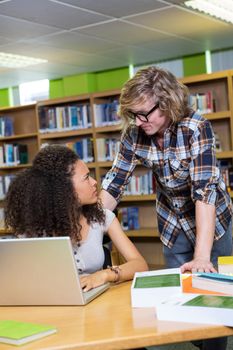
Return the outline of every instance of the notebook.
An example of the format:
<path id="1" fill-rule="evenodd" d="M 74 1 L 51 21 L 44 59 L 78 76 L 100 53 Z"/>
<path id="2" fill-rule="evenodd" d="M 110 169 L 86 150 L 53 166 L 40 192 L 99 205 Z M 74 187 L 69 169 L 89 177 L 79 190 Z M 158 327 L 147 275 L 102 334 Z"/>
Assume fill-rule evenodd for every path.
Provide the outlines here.
<path id="1" fill-rule="evenodd" d="M 105 284 L 90 291 L 84 293 L 81 287 L 78 273 L 73 254 L 71 242 L 69 237 L 55 237 L 51 238 L 42 238 L 0 239 L 0 279 L 1 283 L 0 292 L 0 305 L 85 305 L 107 289 L 110 284 Z"/>

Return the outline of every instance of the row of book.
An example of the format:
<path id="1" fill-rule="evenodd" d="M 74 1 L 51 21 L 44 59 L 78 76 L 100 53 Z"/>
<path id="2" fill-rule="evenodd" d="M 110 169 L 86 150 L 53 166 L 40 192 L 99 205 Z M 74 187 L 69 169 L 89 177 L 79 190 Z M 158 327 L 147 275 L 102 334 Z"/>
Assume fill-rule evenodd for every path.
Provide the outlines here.
<path id="1" fill-rule="evenodd" d="M 204 93 L 200 93 L 190 94 L 189 97 L 189 105 L 196 111 L 203 114 L 211 113 L 215 111 L 215 106 L 214 108 L 215 102 L 213 98 L 213 93 L 212 91 L 208 91 Z"/>
<path id="2" fill-rule="evenodd" d="M 12 136 L 14 133 L 14 129 L 13 118 L 12 118 L 8 116 L 3 116 L 1 117 L 0 118 L 0 137 Z"/>
<path id="3" fill-rule="evenodd" d="M 114 100 L 108 103 L 94 104 L 94 110 L 95 126 L 98 127 L 116 125 L 121 124 L 121 120 L 118 114 L 119 102 L 118 100 Z"/>
<path id="4" fill-rule="evenodd" d="M 98 161 L 113 161 L 115 157 L 119 150 L 120 142 L 118 139 L 113 138 L 109 138 L 103 139 L 105 138 L 98 138 L 100 139 L 96 139 L 96 143 L 98 152 Z"/>
<path id="5" fill-rule="evenodd" d="M 75 130 L 92 127 L 90 109 L 90 104 L 84 104 L 82 105 L 59 106 L 57 107 L 43 107 L 39 108 L 39 127 L 41 133 L 53 132 Z"/>
<path id="6" fill-rule="evenodd" d="M 139 221 L 139 208 L 137 207 L 124 207 L 118 209 L 118 218 L 121 224 L 123 230 L 136 230 L 140 228 Z"/>
<path id="7" fill-rule="evenodd" d="M 133 174 L 129 183 L 126 187 L 124 194 L 127 195 L 147 195 L 155 193 L 155 182 L 152 171 L 150 169 L 148 172 L 141 174 Z"/>
<path id="8" fill-rule="evenodd" d="M 89 163 L 94 161 L 93 141 L 92 138 L 83 138 L 75 142 L 71 142 L 63 143 L 63 145 L 71 149 L 76 153 L 79 155 L 80 159 L 81 159 L 85 162 Z M 45 143 L 41 146 L 44 147 L 49 144 L 47 143 Z"/>
<path id="9" fill-rule="evenodd" d="M 19 144 L 16 143 L 12 144 L 3 144 L 0 148 L 0 167 L 9 166 L 16 166 L 20 164 L 27 164 L 28 162 L 28 148 L 26 144 Z"/>
<path id="10" fill-rule="evenodd" d="M 3 200 L 5 197 L 8 190 L 10 184 L 13 179 L 14 179 L 16 175 L 14 174 L 6 174 L 8 175 L 4 175 L 0 176 L 0 200 Z"/>

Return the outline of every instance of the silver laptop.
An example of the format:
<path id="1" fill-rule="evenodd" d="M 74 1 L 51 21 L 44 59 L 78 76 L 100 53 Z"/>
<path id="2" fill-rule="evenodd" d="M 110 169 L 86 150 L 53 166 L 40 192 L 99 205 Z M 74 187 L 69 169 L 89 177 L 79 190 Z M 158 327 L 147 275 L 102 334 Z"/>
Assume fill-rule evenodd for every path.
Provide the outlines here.
<path id="1" fill-rule="evenodd" d="M 84 305 L 106 290 L 109 286 L 108 283 L 84 293 L 81 287 L 78 273 L 73 254 L 70 237 L 57 237 L 55 238 L 42 238 L 0 239 L 0 305 Z"/>

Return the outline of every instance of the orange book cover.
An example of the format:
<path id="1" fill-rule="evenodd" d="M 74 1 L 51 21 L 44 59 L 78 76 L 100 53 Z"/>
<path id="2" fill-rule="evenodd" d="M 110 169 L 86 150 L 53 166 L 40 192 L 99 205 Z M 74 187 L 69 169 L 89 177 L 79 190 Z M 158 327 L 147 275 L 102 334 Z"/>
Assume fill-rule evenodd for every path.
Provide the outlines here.
<path id="1" fill-rule="evenodd" d="M 219 295 L 228 295 L 224 293 L 210 291 L 202 289 L 200 289 L 192 287 L 192 275 L 188 274 L 182 274 L 181 278 L 182 282 L 182 292 L 185 293 L 202 294 Z"/>

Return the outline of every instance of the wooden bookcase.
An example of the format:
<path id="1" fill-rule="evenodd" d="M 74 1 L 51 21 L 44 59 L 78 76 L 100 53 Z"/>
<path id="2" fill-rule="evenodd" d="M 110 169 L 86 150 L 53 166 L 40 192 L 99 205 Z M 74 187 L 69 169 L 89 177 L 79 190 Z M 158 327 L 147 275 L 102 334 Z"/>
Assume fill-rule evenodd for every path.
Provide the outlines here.
<path id="1" fill-rule="evenodd" d="M 28 164 L 14 166 L 0 167 L 0 175 L 15 173 L 26 166 L 30 166 L 31 161 L 41 146 L 46 143 L 50 144 L 54 143 L 67 144 L 69 145 L 87 139 L 91 141 L 93 159 L 88 162 L 92 175 L 96 177 L 100 188 L 102 178 L 110 168 L 112 163 L 112 159 L 100 159 L 101 139 L 119 140 L 122 128 L 122 124 L 116 120 L 112 124 L 105 121 L 102 126 L 99 121 L 98 112 L 101 108 L 100 105 L 113 105 L 113 114 L 120 94 L 120 90 L 115 90 L 99 93 L 95 93 L 49 100 L 41 101 L 34 105 L 15 107 L 0 109 L 0 117 L 6 115 L 11 116 L 14 121 L 14 135 L 9 137 L 1 137 L 0 143 L 26 143 L 28 147 L 28 156 L 29 160 Z M 213 97 L 214 101 L 212 104 L 213 111 L 204 115 L 211 121 L 214 131 L 218 134 L 222 148 L 217 154 L 218 159 L 229 161 L 232 165 L 233 159 L 233 70 L 193 76 L 181 79 L 182 82 L 188 86 L 191 94 L 196 94 L 203 95 L 207 92 Z M 133 241 L 151 266 L 159 266 L 164 264 L 161 244 L 159 238 L 157 227 L 155 209 L 155 201 L 156 199 L 154 194 L 136 194 L 132 195 L 124 195 L 118 208 L 135 206 L 139 208 L 139 219 L 140 229 L 136 230 L 127 229 L 126 233 Z M 88 110 L 88 126 L 71 129 L 52 129 L 47 132 L 43 130 L 43 124 L 41 121 L 51 110 L 55 111 L 66 110 L 77 108 L 85 108 L 85 116 Z M 231 195 L 233 198 L 233 191 Z"/>
<path id="2" fill-rule="evenodd" d="M 0 117 L 10 117 L 12 121 L 13 127 L 13 134 L 10 136 L 6 136 L 0 137 L 0 143 L 1 149 L 10 145 L 24 145 L 27 149 L 27 161 L 22 164 L 8 163 L 0 163 L 0 186 L 1 184 L 0 197 L 1 201 L 0 202 L 1 213 L 0 222 L 0 234 L 6 233 L 6 230 L 4 228 L 4 223 L 2 209 L 4 201 L 4 196 L 6 191 L 9 184 L 9 179 L 14 176 L 14 174 L 22 169 L 26 168 L 31 166 L 31 162 L 38 151 L 39 146 L 38 141 L 38 128 L 36 114 L 36 104 L 30 104 L 30 105 L 5 108 L 0 109 Z"/>

